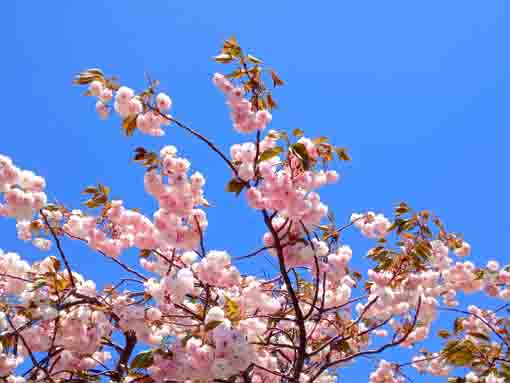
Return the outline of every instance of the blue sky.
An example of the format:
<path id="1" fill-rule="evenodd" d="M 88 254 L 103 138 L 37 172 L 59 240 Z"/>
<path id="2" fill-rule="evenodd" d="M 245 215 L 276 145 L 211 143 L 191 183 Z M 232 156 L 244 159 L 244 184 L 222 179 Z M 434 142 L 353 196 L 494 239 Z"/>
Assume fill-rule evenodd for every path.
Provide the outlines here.
<path id="1" fill-rule="evenodd" d="M 130 161 L 132 150 L 140 144 L 156 150 L 165 144 L 173 144 L 192 160 L 193 168 L 208 175 L 207 198 L 217 206 L 208 211 L 210 224 L 206 239 L 208 248 L 227 249 L 236 257 L 258 247 L 262 230 L 259 218 L 240 201 L 222 191 L 229 175 L 220 160 L 182 132 L 171 128 L 164 139 L 136 136 L 128 140 L 120 135 L 118 120 L 98 121 L 91 100 L 81 96 L 82 90 L 70 85 L 74 73 L 89 67 L 99 67 L 133 87 L 142 89 L 145 71 L 162 81 L 162 87 L 174 100 L 174 115 L 210 137 L 223 149 L 246 138 L 233 132 L 222 95 L 211 85 L 211 75 L 222 68 L 210 60 L 224 39 L 235 33 L 244 48 L 270 63 L 287 83 L 274 94 L 281 106 L 273 117 L 272 129 L 300 128 L 312 136 L 327 135 L 336 144 L 350 148 L 352 163 L 339 169 L 343 180 L 336 186 L 325 189 L 321 194 L 334 211 L 338 222 L 346 222 L 351 213 L 371 209 L 390 213 L 393 205 L 403 199 L 419 209 L 428 208 L 439 214 L 452 230 L 463 233 L 473 248 L 472 260 L 485 263 L 489 257 L 509 262 L 506 240 L 510 231 L 508 196 L 507 144 L 509 140 L 510 56 L 508 49 L 510 5 L 505 1 L 412 1 L 322 2 L 258 1 L 255 10 L 253 2 L 105 1 L 12 1 L 4 3 L 0 26 L 3 55 L 0 64 L 3 87 L 0 98 L 4 110 L 0 153 L 12 156 L 20 167 L 36 171 L 47 179 L 49 197 L 77 207 L 83 199 L 79 192 L 87 185 L 102 182 L 112 187 L 112 195 L 150 214 L 155 208 L 154 201 L 143 192 L 142 170 Z M 102 282 L 118 271 L 79 244 L 65 243 L 74 265 Z M 13 221 L 0 221 L 1 249 L 20 252 L 25 258 L 36 259 L 40 254 L 16 240 Z M 370 243 L 353 232 L 345 236 L 355 253 L 355 264 L 364 268 L 363 257 Z M 243 270 L 255 272 L 269 266 L 261 261 L 242 266 Z"/>

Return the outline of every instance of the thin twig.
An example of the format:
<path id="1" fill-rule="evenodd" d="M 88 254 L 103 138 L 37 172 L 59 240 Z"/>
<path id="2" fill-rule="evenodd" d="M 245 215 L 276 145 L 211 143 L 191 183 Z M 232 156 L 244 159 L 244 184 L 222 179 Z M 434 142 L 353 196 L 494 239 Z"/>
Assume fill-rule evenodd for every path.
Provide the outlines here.
<path id="1" fill-rule="evenodd" d="M 76 287 L 74 279 L 71 268 L 63 250 L 61 244 L 60 240 L 56 234 L 53 227 L 50 224 L 48 220 L 47 216 L 44 212 L 43 209 L 40 209 L 40 213 L 43 219 L 56 243 L 56 245 L 60 255 L 64 262 L 67 271 L 69 275 L 71 286 L 72 286 L 74 290 Z"/>
<path id="2" fill-rule="evenodd" d="M 406 341 L 409 336 L 414 329 L 416 325 L 419 313 L 421 306 L 421 295 L 418 300 L 418 302 L 413 321 L 409 329 L 403 336 L 398 339 L 384 345 L 376 349 L 358 352 L 350 355 L 344 358 L 331 361 L 325 364 L 310 378 L 309 382 L 311 383 L 315 381 L 324 371 L 340 363 L 344 363 L 354 359 L 361 356 L 376 354 L 380 353 L 389 348 L 397 346 Z"/>
<path id="3" fill-rule="evenodd" d="M 149 279 L 143 275 L 135 270 L 126 265 L 122 262 L 115 258 L 107 255 L 107 254 L 102 251 L 98 249 L 93 249 L 95 250 L 102 255 L 107 258 L 113 261 L 123 268 L 125 270 L 137 276 L 143 280 L 146 281 Z M 86 239 L 79 237 L 73 235 L 63 230 L 64 235 L 65 234 L 71 238 L 75 239 L 88 243 Z"/>

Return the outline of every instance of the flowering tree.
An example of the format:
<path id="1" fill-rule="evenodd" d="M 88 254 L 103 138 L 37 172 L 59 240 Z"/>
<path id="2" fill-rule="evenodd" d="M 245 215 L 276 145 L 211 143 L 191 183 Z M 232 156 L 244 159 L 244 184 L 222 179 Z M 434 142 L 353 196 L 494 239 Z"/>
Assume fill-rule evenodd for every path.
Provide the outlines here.
<path id="1" fill-rule="evenodd" d="M 450 382 L 510 382 L 510 319 L 504 318 L 510 293 L 510 269 L 490 260 L 484 268 L 455 258 L 469 256 L 470 245 L 458 234 L 448 232 L 442 222 L 429 211 L 413 211 L 406 203 L 398 203 L 391 219 L 372 212 L 353 214 L 348 223 L 338 227 L 316 190 L 339 179 L 333 162 L 350 160 L 346 149 L 333 146 L 326 137 L 309 138 L 299 129 L 289 133 L 268 129 L 276 103 L 271 92 L 284 82 L 258 58 L 244 52 L 233 37 L 225 42 L 216 62 L 234 67 L 229 75 L 215 74 L 212 82 L 226 97 L 234 129 L 249 141 L 232 145 L 228 156 L 206 137 L 168 114 L 172 104 L 170 97 L 158 91 L 159 82 L 148 79 L 146 89 L 138 93 L 95 68 L 78 74 L 74 83 L 89 86 L 85 94 L 97 98 L 96 111 L 104 119 L 114 110 L 122 120 L 122 129 L 128 137 L 137 132 L 162 137 L 168 124 L 185 130 L 219 156 L 232 176 L 225 190 L 245 197 L 247 205 L 259 212 L 267 232 L 261 234 L 261 247 L 250 254 L 232 257 L 225 250 L 207 250 L 205 235 L 208 224 L 205 208 L 210 207 L 204 196 L 205 177 L 197 171 L 190 174 L 190 161 L 178 156 L 175 146 L 164 146 L 158 153 L 139 146 L 134 153 L 134 160 L 145 167 L 144 188 L 160 205 L 151 217 L 109 198 L 109 188 L 101 184 L 84 188 L 86 209 L 75 209 L 47 201 L 44 178 L 19 168 L 7 156 L 0 156 L 0 215 L 15 218 L 18 237 L 47 252 L 54 244 L 56 253 L 30 265 L 14 253 L 0 253 L 0 381 L 12 383 L 31 382 L 256 382 L 334 382 L 338 370 L 358 359 L 371 355 L 383 358 L 386 350 L 399 347 L 412 348 L 432 336 L 431 326 L 442 310 L 456 314 L 450 328 L 438 331 L 443 346 L 433 351 L 415 347 L 409 361 L 380 361 L 370 378 L 371 383 L 404 382 L 406 366 L 432 375 L 449 376 Z M 80 241 L 131 274 L 102 288 L 72 269 L 64 246 L 67 240 Z M 353 253 L 340 236 L 350 227 L 376 242 L 367 255 L 374 266 L 364 274 L 348 266 Z M 233 262 L 260 256 L 265 252 L 276 259 L 279 273 L 264 280 L 240 274 Z M 489 308 L 461 307 L 456 295 L 480 292 L 495 300 Z M 128 248 L 139 249 L 139 268 L 131 268 L 121 259 Z"/>

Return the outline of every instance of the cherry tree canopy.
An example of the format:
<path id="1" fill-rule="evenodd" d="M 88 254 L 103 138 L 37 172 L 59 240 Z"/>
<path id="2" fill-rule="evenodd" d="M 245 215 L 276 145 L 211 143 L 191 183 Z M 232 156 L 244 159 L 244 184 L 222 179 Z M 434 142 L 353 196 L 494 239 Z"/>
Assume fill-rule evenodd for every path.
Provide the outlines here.
<path id="1" fill-rule="evenodd" d="M 215 61 L 229 67 L 227 74 L 216 73 L 211 81 L 224 96 L 234 129 L 243 138 L 225 153 L 208 138 L 171 115 L 172 99 L 160 89 L 160 82 L 150 79 L 138 92 L 98 69 L 89 69 L 76 75 L 75 84 L 88 86 L 85 95 L 95 99 L 97 115 L 103 119 L 116 114 L 127 137 L 138 133 L 161 137 L 162 145 L 158 152 L 139 146 L 132 155 L 135 162 L 145 167 L 144 190 L 157 202 L 158 210 L 146 214 L 110 198 L 110 189 L 102 184 L 85 187 L 85 208 L 68 207 L 47 199 L 45 178 L 23 169 L 9 157 L 0 155 L 0 216 L 14 218 L 19 239 L 32 242 L 40 251 L 56 253 L 31 264 L 14 252 L 0 252 L 0 381 L 11 383 L 34 382 L 258 382 L 335 382 L 339 371 L 358 359 L 372 355 L 381 358 L 369 378 L 372 383 L 404 383 L 406 366 L 424 373 L 449 377 L 450 382 L 510 382 L 510 324 L 506 302 L 510 297 L 510 268 L 492 260 L 481 266 L 465 260 L 471 248 L 460 234 L 449 232 L 439 218 L 429 211 L 415 211 L 403 201 L 395 206 L 393 218 L 372 212 L 354 213 L 342 226 L 335 223 L 331 212 L 319 193 L 321 188 L 337 182 L 339 175 L 333 168 L 350 159 L 347 149 L 333 145 L 327 137 L 308 137 L 299 129 L 288 132 L 271 129 L 272 113 L 277 106 L 273 89 L 285 85 L 277 73 L 256 56 L 246 53 L 233 37 L 225 42 Z M 225 188 L 258 213 L 266 231 L 253 234 L 260 237 L 260 247 L 249 254 L 233 255 L 226 249 L 208 249 L 205 237 L 208 227 L 205 176 L 192 168 L 189 160 L 180 156 L 177 148 L 164 142 L 167 128 L 183 129 L 222 160 L 230 179 Z M 111 278 L 111 285 L 100 287 L 71 267 L 65 241 L 79 241 L 129 273 L 130 278 Z M 373 266 L 370 270 L 355 270 L 348 265 L 353 255 L 341 233 L 352 228 L 375 243 L 367 255 Z M 265 279 L 239 273 L 236 263 L 265 254 L 274 258 L 279 272 Z M 487 296 L 487 307 L 461 307 L 457 296 L 481 292 Z M 392 347 L 413 349 L 409 361 L 388 361 L 384 352 Z M 430 328 L 441 312 L 455 313 L 450 328 L 433 333 Z M 123 261 L 127 249 L 137 248 L 140 268 L 132 268 Z M 442 348 L 428 351 L 419 345 L 433 335 L 444 339 Z"/>

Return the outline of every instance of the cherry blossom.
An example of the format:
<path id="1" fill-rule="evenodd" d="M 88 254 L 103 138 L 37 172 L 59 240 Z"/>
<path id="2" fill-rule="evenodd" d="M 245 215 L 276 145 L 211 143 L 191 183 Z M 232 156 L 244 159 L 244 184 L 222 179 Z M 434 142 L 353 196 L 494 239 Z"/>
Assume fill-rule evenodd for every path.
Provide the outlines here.
<path id="1" fill-rule="evenodd" d="M 170 122 L 204 144 L 225 164 L 230 180 L 225 188 L 256 213 L 265 228 L 254 234 L 261 246 L 247 255 L 207 247 L 208 209 L 213 207 L 205 198 L 206 178 L 174 145 L 161 143 L 156 151 L 138 146 L 133 159 L 146 170 L 138 185 L 157 203 L 154 211 L 143 212 L 122 199 L 110 199 L 110 189 L 102 183 L 82 190 L 89 198 L 82 207 L 69 207 L 47 200 L 45 178 L 16 165 L 7 155 L 0 155 L 0 216 L 14 218 L 17 237 L 44 253 L 30 263 L 16 253 L 0 251 L 0 378 L 8 383 L 89 381 L 136 382 L 272 382 L 335 383 L 338 372 L 366 356 L 377 357 L 378 364 L 368 378 L 371 383 L 403 383 L 407 366 L 425 375 L 448 376 L 458 382 L 501 383 L 509 379 L 508 364 L 510 321 L 505 317 L 510 297 L 510 266 L 490 258 L 483 267 L 468 259 L 472 246 L 459 234 L 449 232 L 440 219 L 427 210 L 417 211 L 402 202 L 396 205 L 392 215 L 372 212 L 354 213 L 338 226 L 326 200 L 321 197 L 322 188 L 341 179 L 333 161 L 335 153 L 342 162 L 349 159 L 344 148 L 334 147 L 327 137 L 310 137 L 298 128 L 291 133 L 267 129 L 275 103 L 271 91 L 284 82 L 253 55 L 245 55 L 235 39 L 228 39 L 215 61 L 235 66 L 230 75 L 214 74 L 212 83 L 225 94 L 235 130 L 243 135 L 244 142 L 233 143 L 227 155 L 207 137 L 167 114 L 173 100 L 152 81 L 141 92 L 107 77 L 97 68 L 80 73 L 74 82 L 89 86 L 85 94 L 94 98 L 97 114 L 103 119 L 115 111 L 127 136 L 138 132 L 161 137 Z M 107 262 L 114 262 L 124 274 L 111 276 L 111 284 L 101 286 L 72 268 L 81 262 L 66 248 L 69 241 L 78 241 Z M 269 255 L 277 270 L 263 276 L 242 274 L 240 263 Z M 365 255 L 344 241 L 343 232 L 353 227 L 375 243 Z M 439 318 L 451 315 L 451 329 L 440 329 L 441 347 L 428 351 L 426 340 L 434 337 Z M 387 349 L 398 348 L 409 353 L 409 361 L 388 361 Z M 464 303 L 475 293 L 485 298 L 487 307 Z M 354 270 L 362 256 L 370 263 L 366 270 Z M 269 71 L 273 89 L 261 79 Z"/>

